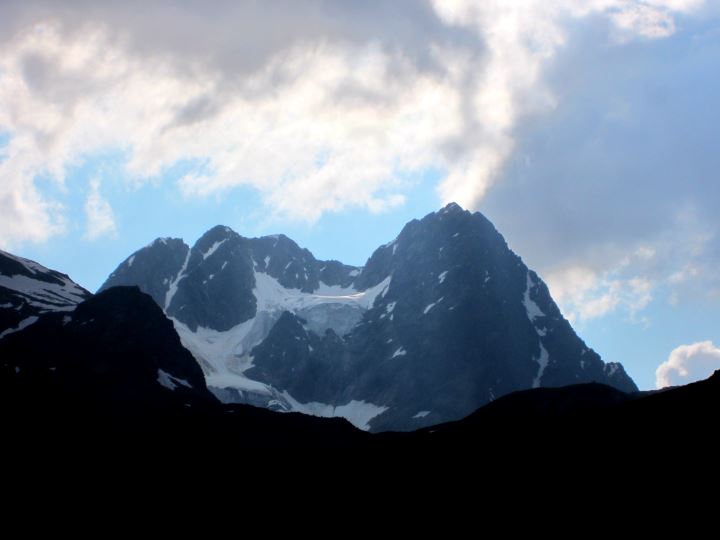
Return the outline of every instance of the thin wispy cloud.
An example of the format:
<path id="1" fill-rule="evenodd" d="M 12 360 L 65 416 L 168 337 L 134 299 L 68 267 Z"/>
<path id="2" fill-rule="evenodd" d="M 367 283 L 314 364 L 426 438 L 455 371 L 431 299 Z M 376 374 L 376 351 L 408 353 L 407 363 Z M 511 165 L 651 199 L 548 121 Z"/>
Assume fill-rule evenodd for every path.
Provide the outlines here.
<path id="1" fill-rule="evenodd" d="M 90 182 L 90 191 L 85 202 L 86 228 L 84 238 L 90 241 L 94 241 L 106 236 L 114 236 L 117 232 L 117 228 L 113 210 L 110 204 L 100 193 L 100 181 L 95 179 Z"/>

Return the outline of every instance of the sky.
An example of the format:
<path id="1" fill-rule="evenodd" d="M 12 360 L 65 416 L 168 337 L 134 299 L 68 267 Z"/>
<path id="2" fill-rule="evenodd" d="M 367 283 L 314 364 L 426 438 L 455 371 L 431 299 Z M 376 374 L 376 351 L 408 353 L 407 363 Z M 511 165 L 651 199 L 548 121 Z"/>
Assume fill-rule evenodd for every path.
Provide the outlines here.
<path id="1" fill-rule="evenodd" d="M 0 247 L 66 273 L 86 288 L 94 291 L 126 256 L 160 236 L 182 237 L 190 244 L 215 224 L 226 224 L 247 237 L 283 232 L 319 257 L 361 266 L 376 247 L 393 239 L 405 224 L 452 201 L 487 215 L 527 264 L 541 275 L 576 332 L 607 361 L 621 361 L 642 390 L 685 383 L 720 369 L 720 211 L 720 137 L 720 3 L 715 0 L 366 0 L 178 1 L 0 0 Z"/>

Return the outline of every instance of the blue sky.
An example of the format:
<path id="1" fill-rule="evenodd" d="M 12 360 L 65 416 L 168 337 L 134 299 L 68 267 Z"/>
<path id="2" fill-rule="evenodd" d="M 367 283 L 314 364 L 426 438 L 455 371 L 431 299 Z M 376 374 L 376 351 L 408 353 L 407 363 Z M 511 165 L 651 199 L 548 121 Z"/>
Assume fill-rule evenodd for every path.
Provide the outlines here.
<path id="1" fill-rule="evenodd" d="M 518 254 L 547 281 L 556 300 L 579 333 L 607 361 L 621 361 L 641 388 L 654 388 L 660 363 L 673 384 L 706 375 L 694 367 L 720 365 L 720 278 L 719 199 L 720 6 L 704 0 L 520 0 L 499 5 L 461 0 L 350 3 L 313 0 L 277 3 L 274 9 L 258 3 L 221 2 L 211 11 L 202 4 L 64 1 L 5 2 L 0 23 L 0 247 L 63 271 L 93 291 L 125 257 L 160 236 L 181 237 L 191 244 L 209 227 L 222 223 L 249 237 L 284 232 L 316 256 L 361 266 L 376 247 L 391 240 L 407 221 L 425 215 L 452 200 L 488 215 Z"/>

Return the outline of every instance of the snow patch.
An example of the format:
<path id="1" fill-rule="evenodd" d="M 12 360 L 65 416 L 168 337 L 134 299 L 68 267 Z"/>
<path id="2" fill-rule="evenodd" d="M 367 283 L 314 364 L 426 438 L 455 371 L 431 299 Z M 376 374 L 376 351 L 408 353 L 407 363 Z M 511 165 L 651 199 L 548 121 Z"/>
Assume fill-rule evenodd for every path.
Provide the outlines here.
<path id="1" fill-rule="evenodd" d="M 257 311 L 266 311 L 285 310 L 292 311 L 326 303 L 340 303 L 355 304 L 367 309 L 381 291 L 379 288 L 382 284 L 363 292 L 359 292 L 351 288 L 342 288 L 338 286 L 329 286 L 321 282 L 317 290 L 313 293 L 307 293 L 297 289 L 288 289 L 281 284 L 273 277 L 261 272 L 255 272 L 256 287 L 254 291 L 257 301 Z"/>
<path id="2" fill-rule="evenodd" d="M 359 292 L 351 287 L 344 288 L 338 285 L 328 285 L 321 281 L 320 281 L 318 286 L 313 293 L 314 295 L 325 296 L 341 296 L 339 297 L 355 295 Z"/>
<path id="3" fill-rule="evenodd" d="M 135 255 L 133 255 L 128 259 L 127 264 L 128 267 L 132 267 L 133 264 L 135 259 Z"/>
<path id="4" fill-rule="evenodd" d="M 190 258 L 191 254 L 191 250 L 188 250 L 185 260 L 180 270 L 171 283 L 168 290 L 166 294 L 165 305 L 164 309 L 167 311 L 173 298 L 177 291 L 179 283 L 185 275 Z"/>
<path id="5" fill-rule="evenodd" d="M 269 267 L 269 263 L 271 259 L 271 256 L 266 256 L 264 259 L 264 267 L 267 269 Z"/>
<path id="6" fill-rule="evenodd" d="M 444 281 L 449 271 L 444 271 L 438 276 L 438 280 L 441 285 Z"/>
<path id="7" fill-rule="evenodd" d="M 4 338 L 5 336 L 21 331 L 26 328 L 35 323 L 39 318 L 36 316 L 31 316 L 21 321 L 16 328 L 7 329 L 0 334 L 0 340 Z"/>
<path id="8" fill-rule="evenodd" d="M 225 242 L 227 241 L 227 239 L 223 239 L 214 243 L 203 255 L 203 260 L 205 260 L 210 257 L 213 253 L 215 253 L 220 246 Z"/>
<path id="9" fill-rule="evenodd" d="M 389 290 L 391 282 L 391 276 L 389 276 L 380 283 L 374 287 L 368 289 L 362 293 L 363 295 L 362 305 L 367 309 L 373 307 L 377 297 L 384 298 Z"/>
<path id="10" fill-rule="evenodd" d="M 240 389 L 245 389 L 249 386 L 255 387 L 258 383 L 246 381 L 243 373 L 252 367 L 252 361 L 251 350 L 264 340 L 279 317 L 280 313 L 273 314 L 262 312 L 257 314 L 254 318 L 237 325 L 229 330 L 222 332 L 202 327 L 198 327 L 195 333 L 182 323 L 174 319 L 172 321 L 184 347 L 190 351 L 199 363 L 205 374 L 207 385 L 221 388 L 229 386 Z"/>
<path id="11" fill-rule="evenodd" d="M 394 353 L 391 358 L 393 358 L 401 356 L 405 356 L 407 353 L 407 352 L 403 347 L 399 347 Z"/>
<path id="12" fill-rule="evenodd" d="M 425 417 L 430 414 L 430 411 L 420 411 L 411 418 L 414 419 L 420 419 Z"/>
<path id="13" fill-rule="evenodd" d="M 274 389 L 268 385 L 248 378 L 243 376 L 230 373 L 225 373 L 221 374 L 215 374 L 206 376 L 206 383 L 209 389 L 223 389 L 228 388 L 244 392 L 261 395 L 271 396 L 275 395 Z"/>
<path id="14" fill-rule="evenodd" d="M 158 375 L 157 382 L 166 388 L 170 390 L 174 390 L 181 385 L 189 388 L 193 387 L 185 380 L 174 376 L 168 373 L 161 369 L 158 369 Z"/>
<path id="15" fill-rule="evenodd" d="M 605 365 L 605 371 L 608 377 L 613 377 L 617 372 L 619 370 L 620 364 L 616 363 L 609 363 Z"/>
<path id="16" fill-rule="evenodd" d="M 288 310 L 310 320 L 312 315 L 320 316 L 327 310 L 331 314 L 348 310 L 362 312 L 372 307 L 378 297 L 386 294 L 391 281 L 390 276 L 374 287 L 363 291 L 320 283 L 319 287 L 312 294 L 296 289 L 289 289 L 280 284 L 278 280 L 263 272 L 255 271 L 255 286 L 253 293 L 256 299 L 256 316 L 224 332 L 201 327 L 193 331 L 179 321 L 171 319 L 184 347 L 192 353 L 203 370 L 208 387 L 219 390 L 230 389 L 275 399 L 280 403 L 290 401 L 271 386 L 248 378 L 244 373 L 253 367 L 252 350 L 264 340 L 282 313 Z M 342 416 L 359 426 L 366 426 L 371 418 L 383 412 L 385 408 L 362 402 L 352 402 L 346 405 L 335 407 L 323 404 L 318 404 L 328 415 Z M 298 404 L 298 412 L 308 412 L 309 405 Z"/>
<path id="17" fill-rule="evenodd" d="M 444 298 L 445 297 L 441 297 L 440 299 L 435 302 L 432 303 L 425 307 L 423 314 L 425 315 L 438 304 L 442 302 Z"/>
<path id="18" fill-rule="evenodd" d="M 265 339 L 284 310 L 296 313 L 323 305 L 345 305 L 359 309 L 368 309 L 368 304 L 373 301 L 378 292 L 375 288 L 364 292 L 328 286 L 322 283 L 317 292 L 332 294 L 312 294 L 303 292 L 298 289 L 286 289 L 274 278 L 262 272 L 255 272 L 255 286 L 253 293 L 256 299 L 257 311 L 255 317 L 223 332 L 201 327 L 194 332 L 182 323 L 173 319 L 176 330 L 184 346 L 192 353 L 203 369 L 208 386 L 223 388 L 227 387 L 264 394 L 272 393 L 268 386 L 249 379 L 242 374 L 252 367 L 251 350 Z"/>
<path id="19" fill-rule="evenodd" d="M 537 318 L 546 316 L 545 314 L 539 307 L 530 297 L 530 289 L 535 286 L 533 279 L 528 271 L 526 279 L 526 288 L 524 294 L 523 303 L 525 307 L 528 318 L 533 323 Z"/>
<path id="20" fill-rule="evenodd" d="M 31 306 L 39 308 L 44 311 L 67 311 L 74 310 L 75 306 L 84 300 L 84 292 L 79 286 L 68 279 L 63 278 L 63 284 L 51 283 L 17 274 L 12 276 L 0 275 L 0 286 L 22 294 Z"/>
<path id="21" fill-rule="evenodd" d="M 538 363 L 539 366 L 537 374 L 533 382 L 532 388 L 537 388 L 540 386 L 542 377 L 547 366 L 549 361 L 549 355 L 541 341 L 540 346 L 541 351 L 540 356 L 536 359 L 533 360 Z"/>
<path id="22" fill-rule="evenodd" d="M 379 406 L 369 402 L 353 400 L 344 405 L 335 406 L 318 402 L 301 403 L 293 398 L 287 391 L 283 391 L 282 396 L 290 406 L 292 411 L 320 417 L 340 417 L 344 418 L 361 430 L 368 431 L 370 428 L 369 422 L 376 417 L 388 410 L 387 406 Z"/>

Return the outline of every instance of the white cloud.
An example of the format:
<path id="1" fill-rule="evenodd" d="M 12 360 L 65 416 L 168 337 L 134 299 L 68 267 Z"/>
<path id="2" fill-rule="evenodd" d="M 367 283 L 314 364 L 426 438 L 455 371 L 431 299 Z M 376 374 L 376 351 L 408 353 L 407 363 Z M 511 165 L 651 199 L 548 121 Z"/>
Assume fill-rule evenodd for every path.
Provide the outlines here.
<path id="1" fill-rule="evenodd" d="M 101 196 L 100 191 L 100 184 L 99 180 L 92 180 L 90 183 L 90 192 L 87 197 L 85 206 L 86 224 L 85 239 L 92 241 L 96 240 L 104 236 L 114 236 L 117 231 L 113 210 L 108 201 Z"/>
<path id="2" fill-rule="evenodd" d="M 646 319 L 639 318 L 639 314 L 649 305 L 653 298 L 654 285 L 650 280 L 640 277 L 624 278 L 618 277 L 617 273 L 609 272 L 601 274 L 587 267 L 573 266 L 551 272 L 547 277 L 547 283 L 553 297 L 560 307 L 566 318 L 573 323 L 580 323 L 607 315 L 621 309 L 629 315 L 631 321 L 648 324 Z"/>
<path id="3" fill-rule="evenodd" d="M 16 240 L 30 240 L 36 242 L 42 242 L 64 231 L 65 225 L 62 206 L 43 197 L 30 177 L 35 171 L 42 170 L 42 159 L 34 150 L 28 147 L 26 139 L 15 138 L 5 147 L 3 158 L 0 162 L 0 247 L 10 249 Z"/>
<path id="4" fill-rule="evenodd" d="M 96 3 L 79 0 L 58 3 L 37 0 L 7 3 L 0 35 L 7 36 L 0 51 L 0 127 L 12 134 L 2 172 L 0 234 L 7 240 L 44 240 L 63 229 L 61 209 L 38 192 L 36 177 L 44 173 L 63 186 L 67 166 L 100 149 L 121 148 L 128 154 L 128 180 L 141 184 L 179 161 L 202 163 L 178 183 L 187 196 L 204 196 L 242 186 L 255 188 L 272 214 L 312 222 L 325 213 L 358 206 L 376 213 L 403 203 L 411 172 L 432 168 L 447 172 L 438 190 L 441 198 L 477 208 L 515 148 L 514 131 L 523 116 L 553 109 L 557 100 L 540 75 L 566 41 L 565 21 L 593 15 L 608 18 L 627 35 L 662 37 L 673 33 L 672 13 L 692 11 L 700 2 L 673 0 L 641 2 L 628 0 L 485 2 L 450 0 L 431 2 L 368 2 L 360 11 L 350 3 L 289 2 L 280 10 L 257 3 L 227 3 L 224 9 L 208 10 L 202 3 L 155 2 L 146 17 L 137 18 L 138 3 Z"/>
<path id="5" fill-rule="evenodd" d="M 648 5 L 640 4 L 625 7 L 612 14 L 613 23 L 621 30 L 633 34 L 638 34 L 644 37 L 651 38 L 658 38 L 667 37 L 675 33 L 676 29 L 673 17 L 666 11 L 658 9 Z"/>
<path id="6" fill-rule="evenodd" d="M 720 348 L 716 347 L 711 341 L 706 341 L 678 347 L 672 351 L 667 361 L 661 364 L 656 370 L 656 388 L 686 384 L 707 378 L 716 370 L 720 369 Z"/>

